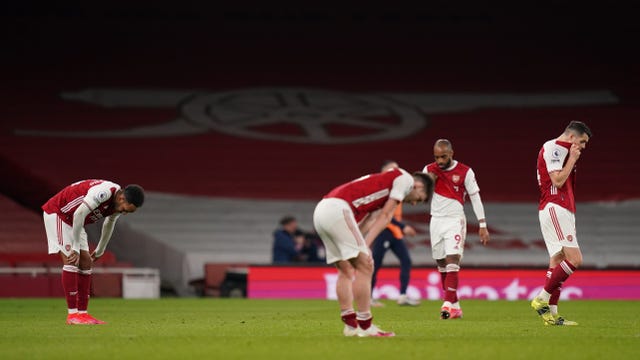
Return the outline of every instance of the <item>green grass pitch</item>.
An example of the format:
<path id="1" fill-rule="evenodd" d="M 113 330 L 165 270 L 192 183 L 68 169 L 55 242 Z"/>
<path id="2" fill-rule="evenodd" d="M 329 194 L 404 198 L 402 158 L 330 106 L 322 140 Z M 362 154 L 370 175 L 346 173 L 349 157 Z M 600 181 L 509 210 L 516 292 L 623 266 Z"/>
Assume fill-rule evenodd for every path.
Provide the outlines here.
<path id="1" fill-rule="evenodd" d="M 438 319 L 440 302 L 424 302 L 418 307 L 400 307 L 389 300 L 384 308 L 373 308 L 374 320 L 382 329 L 396 331 L 396 338 L 346 338 L 342 336 L 337 302 L 325 300 L 163 299 L 157 300 L 91 299 L 90 310 L 93 315 L 109 322 L 100 326 L 70 326 L 65 324 L 65 305 L 63 299 L 0 299 L 0 359 L 237 359 L 446 359 L 635 359 L 640 355 L 640 301 L 570 301 L 561 303 L 561 312 L 566 318 L 580 322 L 579 326 L 545 327 L 526 301 L 490 301 L 468 300 L 462 302 L 465 315 L 463 319 L 447 321 Z"/>

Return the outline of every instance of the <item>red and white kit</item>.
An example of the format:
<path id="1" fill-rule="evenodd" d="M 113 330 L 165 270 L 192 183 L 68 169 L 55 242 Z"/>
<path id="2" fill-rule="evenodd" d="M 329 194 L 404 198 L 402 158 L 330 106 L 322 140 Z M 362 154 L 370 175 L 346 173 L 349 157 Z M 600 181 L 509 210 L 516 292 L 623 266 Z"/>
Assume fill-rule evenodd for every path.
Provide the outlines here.
<path id="1" fill-rule="evenodd" d="M 66 187 L 46 202 L 42 207 L 45 226 L 48 242 L 48 250 L 50 254 L 62 251 L 65 255 L 69 255 L 71 251 L 88 250 L 87 235 L 83 227 L 85 224 L 94 223 L 102 218 L 111 216 L 113 222 L 120 214 L 114 214 L 114 208 L 112 204 L 112 198 L 121 186 L 110 181 L 93 179 L 80 181 Z M 90 210 L 84 218 L 77 231 L 78 239 L 73 239 L 74 215 L 82 203 Z"/>
<path id="2" fill-rule="evenodd" d="M 464 212 L 464 204 L 467 194 L 472 195 L 478 194 L 480 190 L 477 184 L 473 170 L 469 166 L 454 160 L 449 168 L 444 170 L 439 168 L 435 162 L 425 166 L 422 172 L 435 174 L 437 178 L 435 184 L 434 193 L 430 208 L 431 212 L 430 231 L 433 259 L 442 259 L 449 255 L 463 255 L 466 236 L 466 218 Z M 484 211 L 478 197 L 478 204 L 472 202 L 473 208 L 478 219 L 484 218 Z"/>
<path id="3" fill-rule="evenodd" d="M 357 257 L 358 253 L 363 252 L 368 254 L 369 250 L 357 224 L 368 214 L 383 207 L 389 198 L 402 202 L 411 191 L 414 184 L 413 176 L 402 169 L 395 168 L 383 173 L 367 175 L 337 187 L 330 191 L 316 206 L 313 217 L 314 225 L 325 246 L 326 252 L 326 260 L 328 264 Z"/>
<path id="4" fill-rule="evenodd" d="M 561 251 L 563 247 L 579 247 L 576 234 L 575 219 L 575 200 L 574 196 L 575 178 L 575 165 L 563 186 L 558 188 L 553 185 L 549 173 L 562 170 L 568 158 L 571 143 L 555 140 L 546 141 L 539 152 L 537 163 L 537 175 L 540 192 L 539 207 L 539 219 L 542 232 L 550 257 Z"/>

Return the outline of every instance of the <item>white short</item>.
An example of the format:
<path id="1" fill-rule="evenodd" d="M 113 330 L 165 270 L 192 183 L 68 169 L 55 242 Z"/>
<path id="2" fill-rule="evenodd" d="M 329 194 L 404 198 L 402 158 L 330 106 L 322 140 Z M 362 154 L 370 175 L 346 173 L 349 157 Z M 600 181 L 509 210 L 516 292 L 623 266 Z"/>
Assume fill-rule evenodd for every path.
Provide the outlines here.
<path id="1" fill-rule="evenodd" d="M 439 259 L 443 259 L 448 255 L 463 255 L 466 236 L 466 220 L 464 216 L 462 217 L 432 217 L 430 221 L 430 232 L 432 253 L 432 257 L 437 260 Z"/>
<path id="2" fill-rule="evenodd" d="M 328 198 L 320 201 L 314 210 L 313 219 L 315 229 L 322 240 L 325 247 L 326 255 L 326 263 L 332 264 L 338 261 L 352 259 L 357 257 L 359 253 L 370 254 L 369 250 L 356 222 L 352 211 L 347 202 L 341 199 L 333 198 Z"/>
<path id="3" fill-rule="evenodd" d="M 63 222 L 57 214 L 48 214 L 43 211 L 43 216 L 46 233 L 48 241 L 48 253 L 51 254 L 62 252 L 67 256 L 71 254 L 72 244 L 71 238 L 72 240 L 73 227 Z M 86 231 L 82 228 L 80 236 L 80 250 L 90 251 L 89 250 Z"/>
<path id="4" fill-rule="evenodd" d="M 578 241 L 576 234 L 575 219 L 575 215 L 570 211 L 565 208 L 553 203 L 548 203 L 543 210 L 539 210 L 539 218 L 541 230 L 549 255 L 553 256 L 562 250 L 563 247 L 579 248 Z"/>

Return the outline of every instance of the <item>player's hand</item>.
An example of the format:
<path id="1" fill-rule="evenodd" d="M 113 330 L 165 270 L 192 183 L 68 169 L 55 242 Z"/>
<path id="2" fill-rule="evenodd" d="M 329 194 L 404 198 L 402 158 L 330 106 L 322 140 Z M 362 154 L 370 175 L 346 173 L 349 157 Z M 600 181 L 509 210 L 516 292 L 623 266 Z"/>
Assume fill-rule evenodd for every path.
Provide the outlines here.
<path id="1" fill-rule="evenodd" d="M 581 149 L 580 145 L 574 144 L 572 144 L 570 150 L 570 157 L 574 158 L 577 161 L 579 158 L 581 154 L 582 149 Z"/>
<path id="2" fill-rule="evenodd" d="M 80 257 L 79 258 L 79 253 L 75 251 L 71 251 L 73 252 L 67 257 L 68 263 L 73 265 L 78 266 Z"/>
<path id="3" fill-rule="evenodd" d="M 101 256 L 97 256 L 95 251 L 93 251 L 90 256 L 91 256 L 91 258 L 93 262 L 97 261 L 100 257 Z"/>
<path id="4" fill-rule="evenodd" d="M 484 245 L 486 246 L 490 239 L 490 236 L 487 228 L 480 228 L 479 231 L 480 242 Z"/>
<path id="5" fill-rule="evenodd" d="M 403 231 L 404 235 L 409 236 L 415 236 L 416 234 L 416 230 L 412 227 L 408 225 L 406 225 L 403 229 Z"/>

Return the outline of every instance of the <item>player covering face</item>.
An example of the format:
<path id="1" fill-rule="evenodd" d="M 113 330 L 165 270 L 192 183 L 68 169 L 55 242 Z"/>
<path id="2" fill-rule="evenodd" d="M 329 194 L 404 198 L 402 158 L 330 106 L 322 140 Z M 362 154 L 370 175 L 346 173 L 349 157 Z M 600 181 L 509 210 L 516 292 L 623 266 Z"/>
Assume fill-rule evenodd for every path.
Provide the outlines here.
<path id="1" fill-rule="evenodd" d="M 537 176 L 540 194 L 539 209 L 539 220 L 542 234 L 550 257 L 548 270 L 546 276 L 544 287 L 532 301 L 531 306 L 540 315 L 545 325 L 577 325 L 576 321 L 569 321 L 560 316 L 558 310 L 558 305 L 563 283 L 576 271 L 583 261 L 576 230 L 575 215 L 576 210 L 574 189 L 576 164 L 592 135 L 591 131 L 584 122 L 572 121 L 560 136 L 544 143 L 538 154 L 537 169 Z"/>

